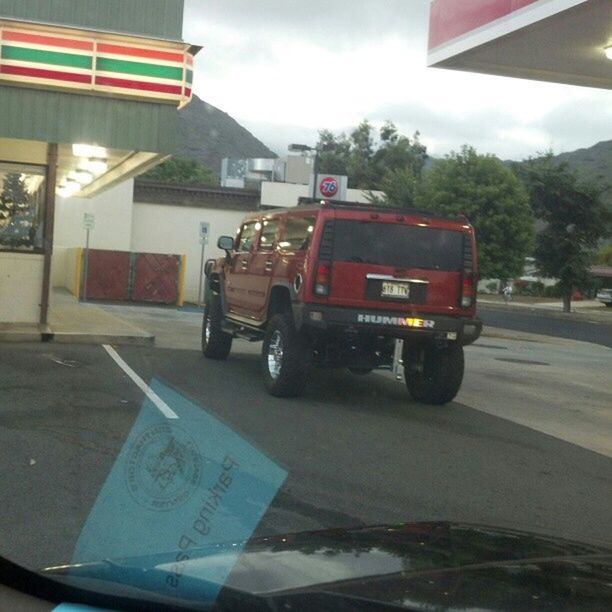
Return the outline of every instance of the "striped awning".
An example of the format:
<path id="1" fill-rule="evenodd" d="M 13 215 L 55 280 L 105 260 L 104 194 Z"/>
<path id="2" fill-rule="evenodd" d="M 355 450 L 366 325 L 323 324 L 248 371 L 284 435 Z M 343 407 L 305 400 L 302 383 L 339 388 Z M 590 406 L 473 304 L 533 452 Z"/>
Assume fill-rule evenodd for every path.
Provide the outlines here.
<path id="1" fill-rule="evenodd" d="M 59 88 L 97 95 L 125 96 L 135 99 L 145 98 L 175 104 L 180 107 L 188 103 L 192 97 L 193 67 L 194 58 L 189 45 L 179 42 L 141 39 L 117 34 L 83 31 L 32 24 L 24 24 L 0 20 L 0 83 L 15 84 L 40 88 Z"/>

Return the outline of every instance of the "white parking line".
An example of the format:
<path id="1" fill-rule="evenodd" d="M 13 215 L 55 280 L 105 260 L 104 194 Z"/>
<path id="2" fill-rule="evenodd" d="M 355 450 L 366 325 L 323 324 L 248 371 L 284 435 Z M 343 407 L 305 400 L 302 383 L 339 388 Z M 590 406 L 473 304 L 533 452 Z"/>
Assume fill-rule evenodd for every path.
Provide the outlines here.
<path id="1" fill-rule="evenodd" d="M 179 419 L 178 415 L 145 383 L 143 379 L 138 376 L 110 345 L 103 345 L 103 347 L 111 357 L 117 364 L 146 395 L 151 401 L 162 413 L 167 419 Z"/>

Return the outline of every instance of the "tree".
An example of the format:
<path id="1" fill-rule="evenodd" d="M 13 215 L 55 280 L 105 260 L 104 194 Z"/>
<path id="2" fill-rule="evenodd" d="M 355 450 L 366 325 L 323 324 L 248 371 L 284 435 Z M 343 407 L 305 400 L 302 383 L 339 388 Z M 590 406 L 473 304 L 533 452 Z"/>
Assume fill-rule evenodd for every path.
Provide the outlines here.
<path id="1" fill-rule="evenodd" d="M 421 177 L 427 158 L 427 149 L 420 141 L 420 133 L 416 131 L 411 139 L 398 133 L 395 125 L 388 120 L 380 130 L 380 146 L 374 155 L 373 161 L 377 178 L 382 181 L 388 173 L 400 170 L 410 170 L 417 180 Z"/>
<path id="2" fill-rule="evenodd" d="M 416 200 L 420 184 L 420 175 L 416 175 L 412 168 L 406 166 L 405 168 L 391 169 L 386 172 L 380 184 L 380 190 L 384 192 L 384 196 L 380 197 L 370 192 L 368 199 L 374 204 L 391 206 L 403 208 L 414 208 L 416 205 Z"/>
<path id="3" fill-rule="evenodd" d="M 177 184 L 190 185 L 200 185 L 214 187 L 219 185 L 219 180 L 209 169 L 195 161 L 173 157 L 148 171 L 142 175 L 143 179 Z"/>
<path id="4" fill-rule="evenodd" d="M 390 121 L 385 122 L 381 128 L 377 137 L 373 126 L 368 121 L 364 121 L 352 131 L 347 139 L 346 134 L 334 135 L 330 130 L 322 130 L 319 135 L 319 141 L 317 145 L 319 171 L 334 174 L 346 174 L 349 178 L 349 187 L 367 190 L 385 190 L 384 186 L 391 187 L 395 195 L 395 199 L 372 197 L 372 201 L 380 204 L 409 205 L 414 196 L 411 176 L 418 184 L 427 157 L 426 148 L 420 141 L 418 131 L 411 139 L 398 133 L 396 126 Z M 400 189 L 402 185 L 409 190 L 405 192 Z"/>
<path id="5" fill-rule="evenodd" d="M 416 200 L 419 206 L 447 216 L 466 215 L 475 228 L 478 245 L 480 276 L 484 278 L 497 278 L 505 280 L 519 276 L 523 273 L 525 257 L 529 255 L 533 243 L 534 219 L 526 190 L 514 174 L 495 156 L 478 154 L 474 148 L 465 145 L 458 154 L 453 152 L 444 159 L 436 161 L 424 179 L 422 189 Z"/>
<path id="6" fill-rule="evenodd" d="M 608 187 L 595 181 L 584 181 L 565 163 L 556 163 L 551 152 L 541 157 L 528 160 L 519 167 L 519 172 L 530 194 L 536 216 L 546 225 L 538 234 L 536 240 L 535 257 L 541 273 L 558 279 L 563 298 L 563 308 L 565 312 L 570 312 L 572 291 L 576 288 L 584 288 L 589 282 L 589 272 L 599 240 L 610 235 L 611 215 L 601 198 Z"/>
<path id="7" fill-rule="evenodd" d="M 612 266 L 612 244 L 608 244 L 601 247 L 595 254 L 594 263 L 599 265 Z"/>
<path id="8" fill-rule="evenodd" d="M 336 136 L 329 130 L 322 130 L 319 134 L 319 141 L 317 145 L 318 163 L 319 172 L 340 175 L 348 175 L 348 160 L 350 152 L 350 144 L 345 135 L 343 134 Z"/>
<path id="9" fill-rule="evenodd" d="M 5 176 L 2 191 L 0 195 L 0 218 L 6 219 L 12 216 L 18 211 L 28 206 L 28 195 L 25 182 L 20 173 L 10 173 Z"/>
<path id="10" fill-rule="evenodd" d="M 12 247 L 23 246 L 31 246 L 36 232 L 37 223 L 35 203 L 31 202 L 25 181 L 21 173 L 10 173 L 5 176 L 2 191 L 0 195 L 0 227 L 4 227 L 1 236 L 2 242 Z"/>
<path id="11" fill-rule="evenodd" d="M 350 133 L 350 151 L 348 161 L 349 184 L 353 187 L 359 189 L 372 189 L 376 188 L 376 179 L 373 162 L 375 145 L 372 126 L 366 119 L 356 128 Z"/>

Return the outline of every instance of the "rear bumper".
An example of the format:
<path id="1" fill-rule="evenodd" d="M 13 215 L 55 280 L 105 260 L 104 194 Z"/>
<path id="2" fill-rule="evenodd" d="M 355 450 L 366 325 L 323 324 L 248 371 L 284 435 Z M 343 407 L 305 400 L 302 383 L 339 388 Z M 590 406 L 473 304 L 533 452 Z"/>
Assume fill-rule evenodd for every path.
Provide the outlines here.
<path id="1" fill-rule="evenodd" d="M 458 342 L 465 346 L 475 342 L 482 332 L 482 322 L 477 318 L 419 314 L 415 317 L 392 311 L 387 311 L 346 308 L 301 304 L 294 307 L 295 320 L 298 327 L 306 326 L 317 330 L 330 331 L 341 329 L 369 330 L 383 336 L 401 339 L 420 337 L 432 339 L 436 338 Z"/>

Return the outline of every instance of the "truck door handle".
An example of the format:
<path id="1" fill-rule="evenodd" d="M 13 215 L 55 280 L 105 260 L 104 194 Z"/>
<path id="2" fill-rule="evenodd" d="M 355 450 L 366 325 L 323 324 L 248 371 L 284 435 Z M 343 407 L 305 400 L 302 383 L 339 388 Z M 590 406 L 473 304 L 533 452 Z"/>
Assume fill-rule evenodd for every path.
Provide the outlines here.
<path id="1" fill-rule="evenodd" d="M 265 270 L 267 271 L 271 271 L 273 266 L 273 260 L 267 260 L 265 264 Z"/>

